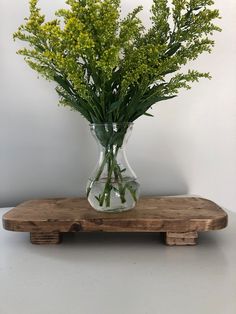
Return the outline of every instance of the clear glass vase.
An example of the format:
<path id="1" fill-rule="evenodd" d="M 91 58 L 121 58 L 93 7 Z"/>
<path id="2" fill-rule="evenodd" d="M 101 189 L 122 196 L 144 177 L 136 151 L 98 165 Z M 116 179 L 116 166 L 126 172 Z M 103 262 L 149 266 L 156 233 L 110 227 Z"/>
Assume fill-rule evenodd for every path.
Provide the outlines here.
<path id="1" fill-rule="evenodd" d="M 98 144 L 100 153 L 99 160 L 95 169 L 88 181 L 87 188 L 87 193 L 88 201 L 95 210 L 105 212 L 122 212 L 133 208 L 138 200 L 140 187 L 135 174 L 131 168 L 126 157 L 125 148 L 128 139 L 133 127 L 133 123 L 108 123 L 104 124 L 90 124 L 91 131 Z"/>

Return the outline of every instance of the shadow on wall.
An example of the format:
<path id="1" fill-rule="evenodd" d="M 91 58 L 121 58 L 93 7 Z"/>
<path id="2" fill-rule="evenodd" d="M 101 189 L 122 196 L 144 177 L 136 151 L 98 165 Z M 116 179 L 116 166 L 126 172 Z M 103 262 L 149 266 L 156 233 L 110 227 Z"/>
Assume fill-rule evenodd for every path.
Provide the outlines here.
<path id="1" fill-rule="evenodd" d="M 141 183 L 141 195 L 179 195 L 188 194 L 189 189 L 188 179 L 185 174 L 191 170 L 192 158 L 191 152 L 189 152 L 189 135 L 182 131 L 180 127 L 180 123 L 176 116 L 172 124 L 172 128 L 170 128 L 165 120 L 169 118 L 167 115 L 163 114 L 163 119 L 160 119 L 157 124 L 155 120 L 150 120 L 148 124 L 145 119 L 141 118 L 135 126 L 133 135 L 130 139 L 130 145 L 128 148 L 128 155 L 131 165 L 134 169 Z"/>
<path id="2" fill-rule="evenodd" d="M 145 187 L 142 190 L 142 195 L 164 195 L 162 196 L 169 195 L 184 195 L 189 193 L 189 188 L 187 183 L 179 170 L 172 167 L 169 165 L 168 165 L 161 164 L 157 165 L 156 170 L 159 174 L 158 176 L 153 183 L 153 189 L 149 184 L 149 187 L 146 187 L 147 184 L 142 185 Z"/>
<path id="3" fill-rule="evenodd" d="M 0 207 L 7 207 L 14 206 L 29 199 L 57 197 L 68 197 L 85 196 L 85 189 L 88 178 L 94 168 L 98 158 L 98 152 L 95 140 L 91 136 L 88 124 L 83 118 L 72 112 L 56 107 L 52 109 L 52 116 L 42 125 L 35 117 L 26 121 L 24 115 L 18 114 L 13 134 L 7 132 L 3 145 L 4 148 L 0 157 L 1 178 L 0 189 Z M 150 125 L 150 132 L 155 135 L 155 140 L 141 137 L 143 127 L 138 122 L 131 137 L 131 146 L 127 146 L 128 158 L 138 177 L 141 184 L 141 195 L 177 195 L 188 194 L 188 186 L 185 180 L 183 170 L 178 163 L 179 158 L 176 147 L 171 143 L 179 138 L 174 134 L 167 134 L 165 129 L 154 130 Z M 181 141 L 185 139 L 180 135 Z"/>
<path id="4" fill-rule="evenodd" d="M 77 138 L 74 142 L 75 149 L 67 148 L 67 154 L 59 157 L 55 162 L 55 156 L 50 156 L 45 153 L 44 161 L 38 169 L 37 167 L 40 157 L 34 160 L 29 166 L 22 179 L 23 173 L 18 173 L 27 167 L 19 161 L 18 166 L 21 170 L 17 169 L 18 174 L 15 176 L 9 176 L 5 192 L 1 198 L 0 207 L 8 207 L 15 206 L 20 203 L 29 199 L 53 197 L 68 197 L 85 196 L 85 187 L 89 176 L 97 160 L 96 144 L 91 141 L 88 136 L 81 138 Z M 132 163 L 139 178 L 141 185 L 141 195 L 181 195 L 188 194 L 188 185 L 181 171 L 169 161 L 164 162 L 158 159 L 152 160 L 147 156 L 139 157 Z M 60 145 L 54 149 L 59 151 L 64 148 Z M 28 153 L 32 155 L 29 147 Z M 19 159 L 25 158 L 22 155 Z M 147 167 L 143 167 L 146 163 Z M 20 156 L 21 152 L 17 154 Z"/>
<path id="5" fill-rule="evenodd" d="M 146 167 L 145 171 L 139 171 L 139 176 L 141 184 L 141 195 L 162 195 L 164 196 L 169 195 L 175 196 L 173 195 L 183 195 L 189 193 L 189 188 L 187 183 L 184 177 L 182 172 L 177 168 L 173 164 L 156 160 L 156 162 L 151 164 L 150 160 L 146 161 L 151 167 Z"/>
<path id="6" fill-rule="evenodd" d="M 24 114 L 16 114 L 14 129 L 8 127 L 1 143 L 0 166 L 1 179 L 0 180 L 0 207 L 7 207 L 14 206 L 29 199 L 53 197 L 64 197 L 81 196 L 85 195 L 85 187 L 89 176 L 97 160 L 97 150 L 95 142 L 89 133 L 88 123 L 82 119 L 79 115 L 62 108 L 57 108 L 56 106 L 52 108 L 51 117 L 47 114 L 48 119 L 43 119 L 44 123 L 42 123 L 33 115 L 26 121 Z"/>

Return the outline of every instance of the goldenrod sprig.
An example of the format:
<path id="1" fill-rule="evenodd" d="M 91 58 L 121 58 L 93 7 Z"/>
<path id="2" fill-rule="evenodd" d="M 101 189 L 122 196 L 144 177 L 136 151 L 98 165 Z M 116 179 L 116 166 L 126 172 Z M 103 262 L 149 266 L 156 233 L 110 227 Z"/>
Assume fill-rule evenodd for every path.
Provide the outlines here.
<path id="1" fill-rule="evenodd" d="M 60 103 L 80 112 L 90 123 L 119 122 L 132 122 L 143 114 L 150 115 L 146 112 L 155 103 L 175 97 L 181 88 L 190 88 L 192 82 L 196 82 L 201 78 L 210 78 L 209 73 L 201 73 L 195 70 L 190 70 L 186 73 L 181 73 L 181 68 L 204 52 L 211 52 L 214 42 L 211 37 L 215 31 L 221 30 L 212 22 L 220 16 L 218 10 L 210 8 L 215 3 L 211 0 L 172 0 L 171 6 L 168 0 L 154 0 L 151 12 L 152 27 L 146 31 L 138 15 L 143 7 L 137 7 L 123 19 L 120 18 L 120 0 L 66 0 L 69 8 L 58 10 L 55 14 L 55 19 L 48 22 L 38 6 L 38 0 L 30 0 L 30 14 L 25 23 L 19 27 L 18 31 L 14 34 L 14 38 L 27 42 L 28 46 L 18 51 L 29 65 L 47 79 L 57 82 L 56 90 L 60 97 Z"/>

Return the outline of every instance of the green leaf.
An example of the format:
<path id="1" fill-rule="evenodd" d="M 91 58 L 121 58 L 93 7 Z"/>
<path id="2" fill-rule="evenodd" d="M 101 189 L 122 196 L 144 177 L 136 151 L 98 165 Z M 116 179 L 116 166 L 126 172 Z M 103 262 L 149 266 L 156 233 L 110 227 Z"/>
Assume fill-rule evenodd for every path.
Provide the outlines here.
<path id="1" fill-rule="evenodd" d="M 145 114 L 148 109 L 153 105 L 158 102 L 166 100 L 171 99 L 177 96 L 178 95 L 170 96 L 161 96 L 155 95 L 153 96 L 139 104 L 139 110 L 137 110 L 133 116 L 132 115 L 131 121 L 134 121 L 141 116 Z"/>
<path id="2" fill-rule="evenodd" d="M 111 113 L 118 109 L 121 104 L 122 104 L 123 100 L 123 98 L 121 98 L 121 99 L 115 102 L 110 105 L 110 110 L 109 108 L 108 113 Z"/>
<path id="3" fill-rule="evenodd" d="M 146 116 L 153 117 L 155 116 L 149 113 L 145 112 L 144 115 Z"/>
<path id="4" fill-rule="evenodd" d="M 60 97 L 62 97 L 62 99 L 65 99 L 68 104 L 69 105 L 77 111 L 79 111 L 84 118 L 86 118 L 91 124 L 93 121 L 92 116 L 90 111 L 86 110 L 86 107 L 83 106 L 82 101 L 80 102 L 76 99 L 72 97 L 72 96 L 65 93 L 64 93 L 57 88 L 56 89 L 56 90 Z"/>
<path id="5" fill-rule="evenodd" d="M 181 43 L 177 43 L 179 42 L 175 43 L 174 43 L 165 54 L 165 57 L 169 57 L 173 55 L 178 51 L 181 46 Z"/>

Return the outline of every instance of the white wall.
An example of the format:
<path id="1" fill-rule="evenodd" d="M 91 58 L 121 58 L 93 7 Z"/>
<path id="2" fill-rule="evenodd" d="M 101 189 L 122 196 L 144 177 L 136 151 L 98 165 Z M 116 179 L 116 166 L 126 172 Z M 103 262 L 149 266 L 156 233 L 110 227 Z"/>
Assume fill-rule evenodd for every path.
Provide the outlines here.
<path id="1" fill-rule="evenodd" d="M 236 26 L 236 0 L 221 1 L 217 0 L 216 5 L 221 11 L 223 19 L 219 22 L 225 31 L 215 36 L 216 46 L 213 55 L 203 55 L 196 63 L 196 69 L 212 72 L 213 81 L 204 80 L 195 85 L 190 92 L 184 91 L 176 99 L 158 104 L 154 110 L 155 118 L 142 118 L 137 121 L 128 148 L 129 160 L 141 180 L 143 194 L 197 194 L 211 199 L 230 210 L 236 211 L 236 50 L 235 30 Z M 57 106 L 57 96 L 53 88 L 53 84 L 37 78 L 37 74 L 32 71 L 15 52 L 21 44 L 12 42 L 12 34 L 22 22 L 28 11 L 27 0 L 0 0 L 0 206 L 9 206 L 30 198 L 43 197 L 84 195 L 86 181 L 97 159 L 96 145 L 89 132 L 87 123 L 76 113 Z M 55 9 L 63 6 L 64 0 L 47 1 L 41 0 L 40 2 L 47 15 L 51 16 Z M 123 12 L 144 1 L 123 1 Z M 151 0 L 145 0 L 143 18 L 147 23 Z"/>

